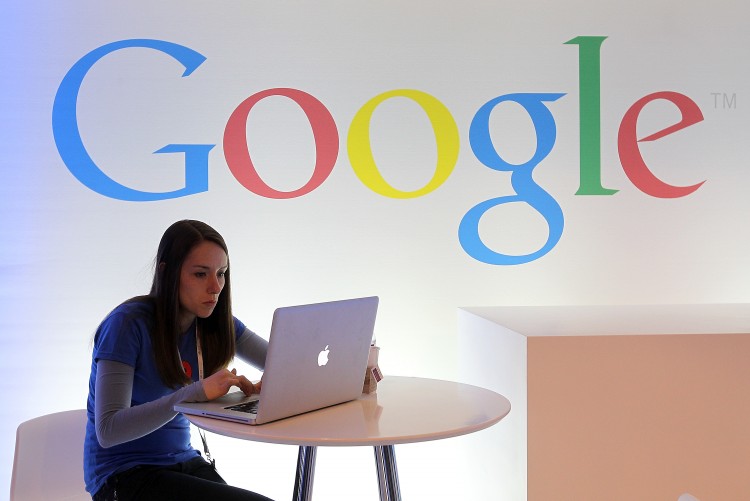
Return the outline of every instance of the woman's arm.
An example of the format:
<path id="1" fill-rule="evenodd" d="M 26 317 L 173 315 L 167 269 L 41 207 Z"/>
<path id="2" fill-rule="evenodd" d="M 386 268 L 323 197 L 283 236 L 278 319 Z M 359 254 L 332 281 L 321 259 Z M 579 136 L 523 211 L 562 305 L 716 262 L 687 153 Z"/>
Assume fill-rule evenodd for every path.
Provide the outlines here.
<path id="1" fill-rule="evenodd" d="M 169 422 L 178 413 L 172 409 L 176 403 L 187 401 L 207 401 L 201 381 L 183 387 L 171 394 L 150 402 L 131 407 L 132 388 L 134 371 L 133 367 L 120 362 L 102 359 L 97 362 L 97 374 L 95 384 L 95 418 L 97 439 L 102 447 L 109 447 L 145 436 Z"/>
<path id="2" fill-rule="evenodd" d="M 268 342 L 264 339 L 248 329 L 245 329 L 237 341 L 236 346 L 236 355 L 242 360 L 260 370 L 264 369 L 268 346 Z"/>
<path id="3" fill-rule="evenodd" d="M 238 376 L 235 371 L 223 369 L 202 380 L 186 386 L 170 394 L 150 402 L 130 407 L 134 369 L 127 364 L 108 360 L 98 360 L 97 365 L 97 375 L 95 385 L 95 418 L 97 438 L 102 447 L 109 447 L 145 436 L 159 428 L 174 418 L 177 412 L 173 410 L 174 405 L 181 402 L 212 400 L 226 394 L 232 386 L 238 386 L 249 395 L 258 389 L 252 383 L 242 376 Z"/>

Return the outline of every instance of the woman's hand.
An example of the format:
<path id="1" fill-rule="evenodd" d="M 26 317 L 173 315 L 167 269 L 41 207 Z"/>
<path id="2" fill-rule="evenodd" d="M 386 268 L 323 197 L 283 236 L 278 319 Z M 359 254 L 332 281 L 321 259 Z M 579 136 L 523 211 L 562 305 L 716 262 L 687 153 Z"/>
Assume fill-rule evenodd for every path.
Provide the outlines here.
<path id="1" fill-rule="evenodd" d="M 258 383 L 253 383 L 244 376 L 239 376 L 239 386 L 242 391 L 248 396 L 249 396 L 255 393 L 260 393 L 261 389 L 261 381 L 256 382 Z"/>
<path id="2" fill-rule="evenodd" d="M 244 376 L 238 376 L 235 369 L 230 370 L 222 369 L 203 380 L 203 389 L 208 400 L 213 400 L 226 394 L 232 386 L 237 386 L 247 395 L 260 392 L 260 383 L 254 384 Z"/>

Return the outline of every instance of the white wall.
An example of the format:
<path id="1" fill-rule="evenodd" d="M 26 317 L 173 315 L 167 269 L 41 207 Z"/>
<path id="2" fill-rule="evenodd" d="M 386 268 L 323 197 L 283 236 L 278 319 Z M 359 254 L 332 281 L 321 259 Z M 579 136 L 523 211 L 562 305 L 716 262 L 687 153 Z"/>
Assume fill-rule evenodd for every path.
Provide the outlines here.
<path id="1" fill-rule="evenodd" d="M 135 1 L 117 5 L 75 0 L 68 2 L 10 2 L 1 17 L 0 128 L 2 182 L 0 186 L 0 270 L 0 392 L 16 405 L 0 409 L 0 486 L 8 483 L 15 427 L 22 421 L 40 414 L 85 405 L 91 335 L 103 315 L 120 301 L 148 289 L 151 262 L 160 233 L 175 219 L 204 219 L 222 232 L 231 247 L 236 315 L 264 334 L 275 306 L 364 294 L 379 294 L 382 306 L 376 329 L 386 373 L 458 378 L 456 310 L 463 306 L 747 302 L 749 232 L 743 222 L 748 209 L 746 143 L 749 125 L 744 102 L 750 71 L 744 61 L 750 41 L 742 5 L 732 0 L 697 5 L 666 2 L 453 2 L 416 0 L 409 2 L 257 2 Z M 548 254 L 523 265 L 501 266 L 478 262 L 463 249 L 457 236 L 463 215 L 482 200 L 513 195 L 509 172 L 492 171 L 477 160 L 468 141 L 470 122 L 484 102 L 507 93 L 565 93 L 548 105 L 558 131 L 552 152 L 534 169 L 534 180 L 560 203 L 565 225 L 560 240 Z M 299 88 L 320 100 L 332 114 L 340 137 L 338 159 L 326 182 L 310 194 L 289 200 L 266 199 L 247 190 L 230 174 L 222 145 L 225 124 L 233 110 L 246 98 L 267 88 Z M 425 91 L 445 106 L 457 125 L 459 150 L 454 170 L 438 188 L 422 197 L 398 199 L 375 192 L 355 175 L 347 141 L 351 122 L 368 100 L 396 88 Z M 209 191 L 192 196 L 155 202 L 128 202 L 99 195 L 77 180 L 64 164 L 52 133 L 52 107 L 62 79 L 80 58 L 107 43 L 136 38 L 157 39 L 189 47 L 208 59 L 188 77 L 171 57 L 149 49 L 123 49 L 100 60 L 85 78 L 76 106 L 82 140 L 94 162 L 123 185 L 154 192 L 178 189 L 184 181 L 182 154 L 152 154 L 169 143 L 216 144 L 208 155 Z M 687 95 L 700 108 L 705 120 L 640 148 L 654 175 L 672 185 L 704 184 L 690 196 L 665 200 L 644 194 L 627 179 L 617 152 L 618 127 L 627 110 L 642 97 L 663 90 Z M 377 165 L 388 183 L 402 192 L 425 187 L 435 171 L 436 141 L 425 111 L 407 98 L 394 98 L 378 106 L 369 131 Z M 246 130 L 252 155 L 265 182 L 286 191 L 303 185 L 311 175 L 315 150 L 305 115 L 288 100 L 273 97 L 254 107 Z M 579 185 L 579 46 L 564 43 L 578 36 L 607 36 L 601 47 L 601 176 L 603 185 L 620 191 L 610 196 L 576 196 Z M 488 246 L 505 254 L 527 254 L 542 247 L 548 235 L 544 219 L 518 202 L 493 209 L 481 220 L 480 233 Z M 524 164 L 537 148 L 532 122 L 519 106 L 506 103 L 494 111 L 490 127 L 493 141 L 505 160 Z M 644 111 L 638 128 L 641 138 L 680 120 L 673 105 L 658 101 Z M 437 490 L 429 474 L 415 473 L 420 453 L 404 447 L 402 466 L 404 492 Z M 321 478 L 347 461 L 320 463 Z M 462 450 L 448 441 L 440 450 Z"/>
<path id="2" fill-rule="evenodd" d="M 511 402 L 511 412 L 497 425 L 464 439 L 468 460 L 462 463 L 467 491 L 464 495 L 464 499 L 480 499 L 489 492 L 496 493 L 495 499 L 527 500 L 527 449 L 528 425 L 527 336 L 460 308 L 458 315 L 458 347 L 459 371 L 458 378 L 462 382 L 490 389 L 507 397 Z"/>

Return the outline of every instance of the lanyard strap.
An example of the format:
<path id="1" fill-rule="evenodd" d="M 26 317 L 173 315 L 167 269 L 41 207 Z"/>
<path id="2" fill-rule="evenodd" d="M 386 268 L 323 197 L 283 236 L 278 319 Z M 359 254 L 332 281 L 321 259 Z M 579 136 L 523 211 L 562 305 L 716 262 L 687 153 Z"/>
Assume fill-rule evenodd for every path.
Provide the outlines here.
<path id="1" fill-rule="evenodd" d="M 198 371 L 199 381 L 204 379 L 204 371 L 201 340 L 198 323 L 196 318 L 195 329 L 195 336 L 198 367 Z M 199 434 L 201 438 L 206 459 L 208 460 L 215 469 L 215 461 L 212 457 L 208 448 L 206 435 L 201 428 L 198 428 Z"/>
<path id="2" fill-rule="evenodd" d="M 199 380 L 202 380 L 204 377 L 204 373 L 202 352 L 202 348 L 198 324 L 196 318 L 195 336 L 196 342 L 196 346 L 198 365 L 198 370 Z"/>

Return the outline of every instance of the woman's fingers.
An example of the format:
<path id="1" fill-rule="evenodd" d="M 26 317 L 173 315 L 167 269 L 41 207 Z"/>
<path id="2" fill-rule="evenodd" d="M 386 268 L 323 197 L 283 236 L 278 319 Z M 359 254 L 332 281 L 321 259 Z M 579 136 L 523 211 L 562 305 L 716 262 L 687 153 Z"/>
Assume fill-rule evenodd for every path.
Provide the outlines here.
<path id="1" fill-rule="evenodd" d="M 249 396 L 255 393 L 259 393 L 260 389 L 260 384 L 254 384 L 248 379 L 244 376 L 239 376 L 239 387 L 245 394 Z"/>
<path id="2" fill-rule="evenodd" d="M 237 369 L 223 369 L 218 371 L 204 380 L 204 390 L 209 400 L 212 400 L 228 393 L 232 386 L 237 386 L 248 396 L 254 394 L 260 393 L 261 389 L 261 382 L 253 383 L 248 378 L 243 375 L 237 375 Z"/>
<path id="3" fill-rule="evenodd" d="M 236 371 L 230 371 L 226 369 L 223 369 L 213 374 L 204 380 L 203 384 L 206 397 L 210 400 L 212 400 L 226 394 L 232 386 L 239 386 L 241 377 L 236 375 Z"/>

